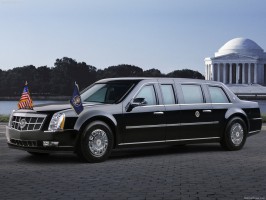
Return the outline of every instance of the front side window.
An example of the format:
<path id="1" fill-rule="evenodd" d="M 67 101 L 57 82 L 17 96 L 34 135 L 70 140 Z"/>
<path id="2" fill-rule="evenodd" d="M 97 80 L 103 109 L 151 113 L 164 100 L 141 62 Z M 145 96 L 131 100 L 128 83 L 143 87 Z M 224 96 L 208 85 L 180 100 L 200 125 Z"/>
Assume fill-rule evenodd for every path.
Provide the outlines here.
<path id="1" fill-rule="evenodd" d="M 153 85 L 147 85 L 143 87 L 140 91 L 135 98 L 144 98 L 146 106 L 147 105 L 155 105 L 157 104 L 156 99 L 155 91 Z"/>
<path id="2" fill-rule="evenodd" d="M 161 89 L 164 102 L 165 106 L 167 104 L 173 104 L 177 103 L 175 101 L 175 97 L 173 87 L 172 85 L 168 85 L 164 84 L 166 85 L 161 85 Z"/>
<path id="3" fill-rule="evenodd" d="M 209 90 L 211 98 L 212 103 L 229 103 L 229 101 L 223 89 L 219 87 L 213 86 L 209 86 Z"/>
<path id="4" fill-rule="evenodd" d="M 83 102 L 92 102 L 103 103 L 112 104 L 117 102 L 127 94 L 128 94 L 128 91 L 133 88 L 134 84 L 132 83 L 120 82 L 122 83 L 102 83 L 96 84 L 91 87 L 87 90 L 85 91 L 81 94 L 81 98 Z"/>
<path id="5" fill-rule="evenodd" d="M 181 85 L 182 90 L 184 98 L 184 103 L 186 104 L 203 103 L 204 101 L 202 92 L 201 87 L 202 86 L 196 85 Z"/>

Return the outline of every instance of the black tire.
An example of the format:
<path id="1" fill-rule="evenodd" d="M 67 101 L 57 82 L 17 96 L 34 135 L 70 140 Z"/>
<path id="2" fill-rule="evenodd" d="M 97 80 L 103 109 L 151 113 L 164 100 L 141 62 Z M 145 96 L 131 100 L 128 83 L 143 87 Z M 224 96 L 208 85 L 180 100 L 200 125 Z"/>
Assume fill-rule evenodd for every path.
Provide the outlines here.
<path id="1" fill-rule="evenodd" d="M 247 126 L 243 119 L 239 117 L 234 117 L 228 122 L 226 127 L 225 132 L 223 136 L 221 141 L 221 145 L 224 149 L 232 151 L 234 150 L 238 150 L 242 149 L 246 141 L 247 133 Z"/>
<path id="2" fill-rule="evenodd" d="M 45 153 L 35 152 L 28 151 L 28 153 L 34 156 L 46 156 L 51 155 L 49 153 Z"/>
<path id="3" fill-rule="evenodd" d="M 92 163 L 95 162 L 102 162 L 108 158 L 112 150 L 114 141 L 113 136 L 113 134 L 111 128 L 105 123 L 101 121 L 94 121 L 89 124 L 84 130 L 80 138 L 79 145 L 77 152 L 78 156 L 84 161 Z"/>

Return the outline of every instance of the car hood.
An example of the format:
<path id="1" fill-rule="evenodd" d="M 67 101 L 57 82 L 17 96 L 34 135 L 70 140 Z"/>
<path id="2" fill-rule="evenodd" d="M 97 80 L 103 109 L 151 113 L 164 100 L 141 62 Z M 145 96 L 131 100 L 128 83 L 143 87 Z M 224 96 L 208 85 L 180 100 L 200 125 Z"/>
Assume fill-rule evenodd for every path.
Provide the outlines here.
<path id="1" fill-rule="evenodd" d="M 43 104 L 35 106 L 34 106 L 33 110 L 37 112 L 54 112 L 70 109 L 72 109 L 72 107 L 69 102 L 68 104 L 67 102 L 65 103 L 49 104 Z M 92 106 L 97 105 L 101 105 L 98 103 L 90 103 L 88 104 L 83 104 L 84 107 Z"/>

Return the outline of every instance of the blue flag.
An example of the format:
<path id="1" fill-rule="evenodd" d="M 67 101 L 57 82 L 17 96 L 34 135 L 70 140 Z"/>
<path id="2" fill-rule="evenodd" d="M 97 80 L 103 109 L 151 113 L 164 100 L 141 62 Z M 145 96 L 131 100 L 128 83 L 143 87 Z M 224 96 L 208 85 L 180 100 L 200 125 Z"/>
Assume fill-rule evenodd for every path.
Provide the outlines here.
<path id="1" fill-rule="evenodd" d="M 83 111 L 83 106 L 81 98 L 79 93 L 79 89 L 77 84 L 76 83 L 75 81 L 75 85 L 72 97 L 70 100 L 70 104 L 71 104 L 75 111 L 78 115 Z"/>

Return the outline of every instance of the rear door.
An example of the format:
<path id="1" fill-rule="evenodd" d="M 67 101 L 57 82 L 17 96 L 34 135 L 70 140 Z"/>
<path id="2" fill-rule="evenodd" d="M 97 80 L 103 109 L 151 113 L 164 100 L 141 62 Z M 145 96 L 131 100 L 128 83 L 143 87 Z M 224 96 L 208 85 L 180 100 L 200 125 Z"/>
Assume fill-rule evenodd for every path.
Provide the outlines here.
<path id="1" fill-rule="evenodd" d="M 232 108 L 232 104 L 224 89 L 221 86 L 217 85 L 207 85 L 208 90 L 210 98 L 212 105 L 212 116 L 214 121 L 219 121 L 219 124 L 215 124 L 217 125 L 213 128 L 215 129 L 214 131 L 215 135 L 221 136 L 224 131 L 224 128 L 226 125 L 225 115 L 227 111 L 231 106 Z"/>
<path id="2" fill-rule="evenodd" d="M 208 94 L 205 87 L 200 84 L 191 83 L 179 84 L 179 91 L 181 99 L 180 109 L 181 111 L 180 126 L 180 130 L 179 139 L 190 139 L 194 140 L 207 139 L 211 139 L 212 137 L 216 137 L 215 128 L 219 122 L 213 118 L 213 113 L 211 104 L 207 97 Z"/>

